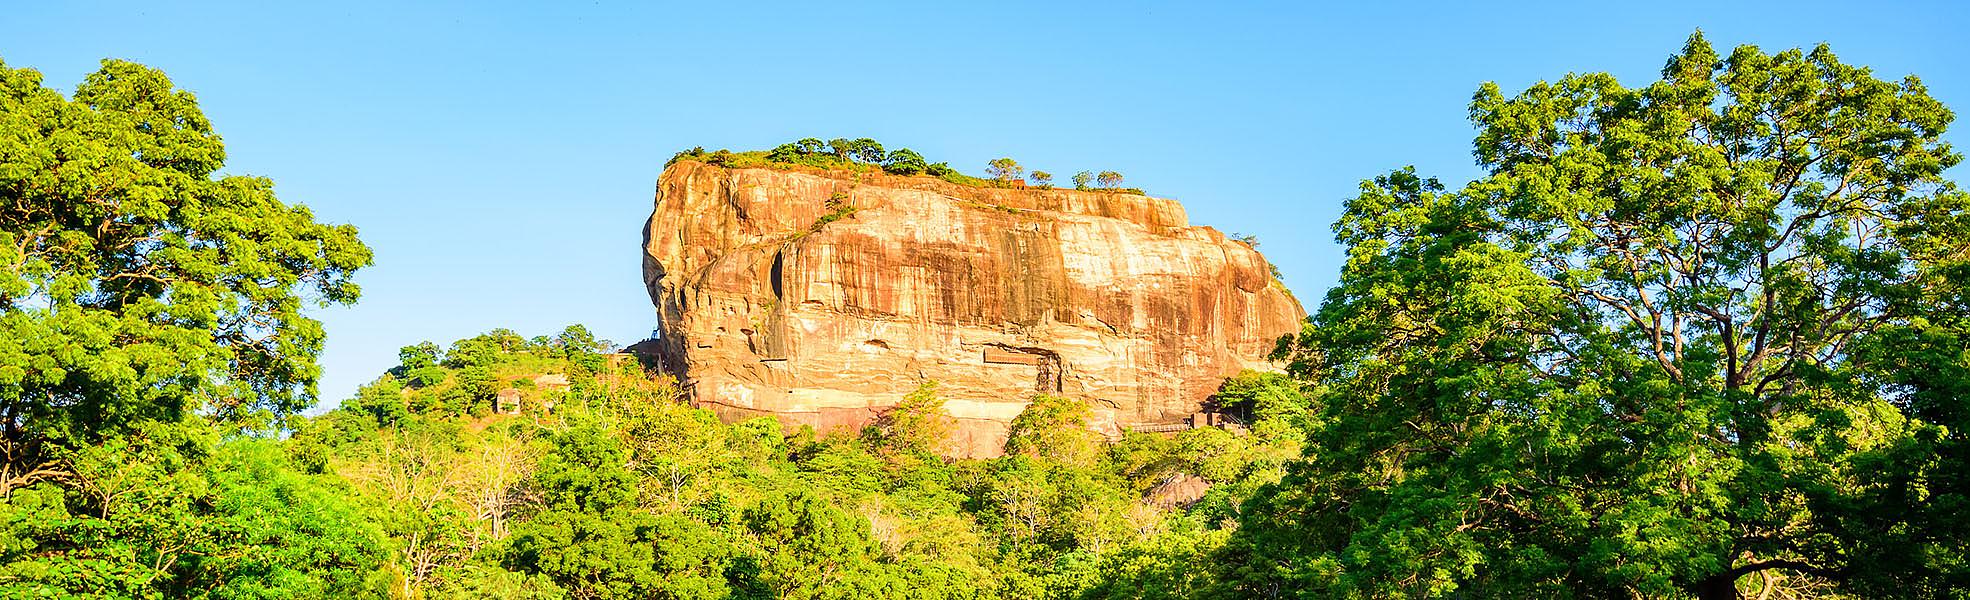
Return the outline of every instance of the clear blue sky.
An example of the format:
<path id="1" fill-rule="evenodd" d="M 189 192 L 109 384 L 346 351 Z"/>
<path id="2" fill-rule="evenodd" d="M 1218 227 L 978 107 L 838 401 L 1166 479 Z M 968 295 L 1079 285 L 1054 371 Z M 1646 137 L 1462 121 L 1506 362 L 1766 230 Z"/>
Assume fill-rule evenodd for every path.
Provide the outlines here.
<path id="1" fill-rule="evenodd" d="M 1683 2 L 1521 3 L 1508 9 L 1466 5 L 1153 3 L 1068 7 L 1055 3 L 726 3 L 542 3 L 546 8 L 483 2 L 413 7 L 367 2 L 198 4 L 19 1 L 0 8 L 0 60 L 44 72 L 48 84 L 67 92 L 105 56 L 158 66 L 197 97 L 228 143 L 228 172 L 271 176 L 285 201 L 309 204 L 323 220 L 357 224 L 378 262 L 358 276 L 365 296 L 354 308 L 317 311 L 330 333 L 322 395 L 329 406 L 395 363 L 396 348 L 424 339 L 443 343 L 500 326 L 536 336 L 578 321 L 619 342 L 641 339 L 654 321 L 640 278 L 640 234 L 663 161 L 682 147 L 758 149 L 800 137 L 871 137 L 976 172 L 997 155 L 1058 173 L 1111 168 L 1154 194 L 1184 200 L 1193 222 L 1257 236 L 1299 296 L 1313 304 L 1334 279 L 1341 256 L 1328 227 L 1360 180 L 1410 163 L 1453 184 L 1474 177 L 1465 104 L 1481 81 L 1495 81 L 1510 91 L 1573 71 L 1609 71 L 1630 83 L 1644 82 L 1699 27 L 1721 48 L 1749 42 L 1771 49 L 1829 43 L 1846 62 L 1872 66 L 1885 79 L 1915 73 L 1960 114 L 1970 114 L 1970 10 L 1946 3 Z M 1970 121 L 1951 136 L 1963 148 Z"/>

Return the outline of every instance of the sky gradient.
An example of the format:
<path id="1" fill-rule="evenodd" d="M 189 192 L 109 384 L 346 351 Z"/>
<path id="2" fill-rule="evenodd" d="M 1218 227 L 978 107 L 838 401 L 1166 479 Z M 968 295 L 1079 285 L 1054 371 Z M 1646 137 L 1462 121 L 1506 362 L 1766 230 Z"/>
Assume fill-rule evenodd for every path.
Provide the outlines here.
<path id="1" fill-rule="evenodd" d="M 270 176 L 284 201 L 309 205 L 323 221 L 357 224 L 378 262 L 358 275 L 364 298 L 354 307 L 314 311 L 329 331 L 321 405 L 328 408 L 395 363 L 397 348 L 424 340 L 444 343 L 501 326 L 534 336 L 580 322 L 621 343 L 647 336 L 655 319 L 640 278 L 641 231 L 664 160 L 684 147 L 760 149 L 802 137 L 870 137 L 976 174 L 999 155 L 1061 176 L 1085 169 L 1122 171 L 1129 185 L 1185 202 L 1193 223 L 1253 235 L 1311 311 L 1336 276 L 1342 255 L 1328 228 L 1361 180 L 1409 164 L 1454 186 L 1474 177 L 1466 104 L 1481 82 L 1496 81 L 1509 93 L 1572 72 L 1608 71 L 1632 86 L 1649 81 L 1689 34 L 1700 28 L 1721 51 L 1746 42 L 1772 50 L 1829 43 L 1846 63 L 1870 66 L 1885 80 L 1915 74 L 1960 115 L 1970 110 L 1970 10 L 1947 3 L 1525 3 L 1506 8 L 1459 4 L 1399 6 L 1220 3 L 1057 6 L 1053 3 L 890 4 L 558 3 L 530 6 L 486 2 L 406 7 L 393 3 L 186 3 L 15 2 L 0 11 L 0 61 L 42 71 L 46 84 L 67 93 L 105 57 L 157 66 L 194 94 L 228 145 L 226 173 Z M 1964 148 L 1969 122 L 1947 137 Z"/>

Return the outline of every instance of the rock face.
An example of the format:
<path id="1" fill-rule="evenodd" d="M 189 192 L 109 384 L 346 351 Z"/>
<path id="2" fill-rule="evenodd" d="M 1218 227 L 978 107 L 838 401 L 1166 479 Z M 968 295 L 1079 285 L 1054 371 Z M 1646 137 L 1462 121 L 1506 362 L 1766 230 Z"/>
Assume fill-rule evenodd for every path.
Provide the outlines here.
<path id="1" fill-rule="evenodd" d="M 732 420 L 765 414 L 821 430 L 862 427 L 925 381 L 933 381 L 957 424 L 953 452 L 973 456 L 998 455 L 1008 424 L 1036 393 L 1057 394 L 1091 402 L 1098 430 L 1113 435 L 1126 428 L 1185 422 L 1228 376 L 1246 368 L 1271 368 L 1263 359 L 1281 335 L 1296 332 L 1304 311 L 1253 249 L 1208 227 L 1192 227 L 1176 201 L 1116 193 L 961 186 L 934 178 L 766 169 L 728 169 L 685 159 L 664 170 L 646 232 L 644 278 L 660 319 L 657 349 L 662 367 L 677 377 L 693 401 Z"/>

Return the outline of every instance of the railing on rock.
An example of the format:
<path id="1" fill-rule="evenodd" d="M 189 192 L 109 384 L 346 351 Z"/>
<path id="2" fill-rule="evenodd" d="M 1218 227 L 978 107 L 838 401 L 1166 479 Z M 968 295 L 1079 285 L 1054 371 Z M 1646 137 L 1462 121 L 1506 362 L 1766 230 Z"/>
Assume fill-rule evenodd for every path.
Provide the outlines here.
<path id="1" fill-rule="evenodd" d="M 1231 414 L 1214 412 L 1200 412 L 1187 417 L 1183 421 L 1164 423 L 1139 423 L 1126 426 L 1128 431 L 1146 433 L 1170 433 L 1205 427 L 1217 427 L 1239 432 L 1246 430 L 1249 426 L 1244 419 Z"/>
<path id="2" fill-rule="evenodd" d="M 1193 428 L 1192 424 L 1187 422 L 1169 423 L 1145 424 L 1137 424 L 1127 427 L 1131 431 L 1145 433 L 1165 433 L 1185 431 Z"/>

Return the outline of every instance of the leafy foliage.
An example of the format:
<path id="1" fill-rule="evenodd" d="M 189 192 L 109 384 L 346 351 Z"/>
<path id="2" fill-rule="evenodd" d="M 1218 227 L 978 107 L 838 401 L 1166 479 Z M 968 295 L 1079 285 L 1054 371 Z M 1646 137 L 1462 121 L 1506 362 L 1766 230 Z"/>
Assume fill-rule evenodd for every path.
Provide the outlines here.
<path id="1" fill-rule="evenodd" d="M 947 459 L 953 423 L 931 383 L 906 396 L 858 436 L 815 439 L 810 431 L 789 436 L 770 418 L 723 425 L 712 413 L 675 404 L 667 380 L 647 374 L 635 361 L 603 360 L 600 370 L 577 369 L 579 353 L 559 355 L 543 344 L 581 337 L 573 326 L 564 335 L 528 341 L 502 329 L 456 342 L 435 358 L 422 343 L 371 388 L 390 382 L 407 367 L 429 363 L 442 372 L 440 389 L 393 388 L 422 408 L 394 421 L 376 420 L 372 402 L 355 402 L 311 420 L 288 443 L 291 454 L 349 482 L 358 511 L 385 531 L 389 558 L 380 570 L 400 597 L 479 589 L 586 598 L 712 597 L 893 598 L 1075 598 L 1095 588 L 1102 565 L 1126 559 L 1144 581 L 1163 581 L 1142 556 L 1175 556 L 1217 546 L 1236 509 L 1223 497 L 1170 505 L 1152 499 L 1166 481 L 1195 474 L 1228 489 L 1247 490 L 1278 478 L 1279 464 L 1299 451 L 1302 433 L 1276 438 L 1206 429 L 1167 438 L 1141 433 L 1111 447 L 1086 428 L 1087 406 L 1067 399 L 1038 397 L 1018 420 L 1015 455 L 991 460 Z M 571 386 L 550 410 L 531 402 L 521 415 L 482 415 L 418 398 L 438 394 L 474 368 L 504 380 L 525 380 L 539 372 L 569 373 Z M 1293 427 L 1265 421 L 1266 432 Z"/>
<path id="2" fill-rule="evenodd" d="M 894 407 L 885 412 L 864 434 L 871 447 L 890 452 L 918 453 L 933 456 L 948 453 L 947 442 L 956 423 L 943 408 L 944 401 L 935 395 L 935 382 L 925 382 L 915 391 L 907 395 Z"/>
<path id="3" fill-rule="evenodd" d="M 1894 84 L 1838 61 L 1826 47 L 1769 54 L 1748 45 L 1721 57 L 1697 34 L 1650 85 L 1628 89 L 1606 74 L 1571 75 L 1508 98 L 1487 84 L 1472 102 L 1478 158 L 1489 174 L 1456 192 L 1406 169 L 1365 182 L 1335 229 L 1350 252 L 1341 280 L 1292 349 L 1296 372 L 1317 382 L 1326 407 L 1306 461 L 1255 499 L 1228 550 L 1224 585 L 1242 595 L 1275 589 L 1362 596 L 1737 596 L 1740 592 L 1944 596 L 1965 590 L 1962 513 L 1963 493 L 1960 458 L 1963 413 L 1935 400 L 1965 385 L 1965 258 L 1970 253 L 1970 199 L 1940 174 L 1961 159 L 1940 137 L 1952 116 L 1912 76 Z"/>
<path id="4" fill-rule="evenodd" d="M 1037 395 L 1011 423 L 1003 458 L 951 459 L 953 419 L 929 382 L 854 435 L 821 436 L 764 418 L 732 423 L 682 404 L 672 383 L 579 325 L 532 339 L 502 328 L 451 343 L 404 346 L 397 364 L 333 410 L 308 418 L 322 331 L 302 310 L 356 299 L 351 274 L 371 260 L 352 227 L 317 224 L 307 210 L 278 202 L 264 178 L 216 177 L 224 149 L 192 98 L 150 68 L 109 60 L 70 97 L 41 87 L 39 73 L 0 66 L 0 194 L 0 304 L 0 597 L 420 598 L 757 598 L 1740 597 L 1963 597 L 1970 586 L 1970 408 L 1970 197 L 1942 174 L 1962 160 L 1942 138 L 1953 116 L 1912 77 L 1889 83 L 1820 49 L 1769 54 L 1748 45 L 1722 57 L 1698 34 L 1649 85 L 1629 89 L 1605 74 L 1573 75 L 1508 96 L 1486 84 L 1471 102 L 1483 177 L 1455 190 L 1406 168 L 1366 181 L 1335 228 L 1349 261 L 1315 317 L 1280 347 L 1291 374 L 1246 372 L 1227 380 L 1209 405 L 1228 426 L 1101 439 L 1089 403 Z M 1009 158 L 993 162 L 990 182 L 871 139 L 804 139 L 761 152 L 689 150 L 675 158 L 725 166 L 921 174 L 965 185 L 1010 185 L 1023 170 Z M 1081 171 L 1074 186 L 1122 194 L 1120 173 Z M 494 398 L 517 398 L 519 413 L 494 412 Z M 842 193 L 824 220 L 855 210 Z"/>
<path id="5" fill-rule="evenodd" d="M 0 266 L 0 413 L 5 413 L 7 461 L 22 472 L 57 457 L 61 448 L 87 446 L 150 421 L 176 421 L 191 411 L 206 411 L 233 425 L 254 426 L 291 414 L 312 402 L 322 335 L 319 324 L 301 313 L 302 308 L 352 302 L 359 291 L 348 277 L 372 259 L 353 227 L 318 224 L 308 209 L 279 202 L 268 179 L 244 176 L 213 177 L 225 158 L 223 146 L 190 93 L 176 90 L 162 73 L 131 63 L 108 60 L 67 98 L 41 86 L 38 72 L 0 66 L 0 193 L 9 208 L 0 214 Z M 0 490 L 14 489 L 32 481 L 7 478 Z"/>
<path id="6" fill-rule="evenodd" d="M 1089 407 L 1081 401 L 1058 396 L 1038 395 L 1011 423 L 1005 450 L 1007 454 L 1039 457 L 1063 463 L 1084 465 L 1092 462 L 1097 446 L 1097 437 L 1088 429 Z"/>
<path id="7" fill-rule="evenodd" d="M 162 72 L 110 59 L 67 97 L 41 86 L 40 73 L 0 65 L 0 206 L 0 341 L 0 595 L 11 597 L 108 597 L 321 598 L 378 596 L 382 538 L 351 509 L 338 480 L 297 470 L 273 441 L 254 437 L 313 403 L 323 331 L 302 309 L 353 302 L 359 291 L 349 277 L 372 260 L 353 227 L 317 223 L 307 208 L 281 203 L 264 177 L 215 176 L 226 158 L 220 138 L 188 92 L 177 90 Z"/>
<path id="8" fill-rule="evenodd" d="M 706 151 L 702 146 L 676 153 L 665 166 L 681 160 L 691 160 L 728 168 L 763 168 L 786 169 L 801 167 L 855 173 L 871 173 L 877 171 L 903 176 L 928 175 L 956 184 L 974 187 L 1016 187 L 1025 174 L 1024 168 L 1011 158 L 989 160 L 986 178 L 970 176 L 957 171 L 944 162 L 930 163 L 920 154 L 908 148 L 899 148 L 886 153 L 882 144 L 870 138 L 836 138 L 825 143 L 815 138 L 805 138 L 794 142 L 780 145 L 770 150 L 735 152 L 728 150 Z M 1098 177 L 1092 172 L 1083 172 L 1074 178 L 1076 190 L 1143 195 L 1142 189 L 1120 187 L 1121 174 L 1104 170 L 1100 175 L 1101 188 L 1089 187 Z M 1051 186 L 1052 174 L 1044 171 L 1034 171 L 1031 178 L 1033 186 L 1045 188 Z"/>
<path id="9" fill-rule="evenodd" d="M 884 161 L 883 166 L 886 172 L 899 175 L 914 175 L 922 173 L 928 170 L 929 166 L 921 155 L 910 149 L 904 148 L 892 151 Z"/>
<path id="10" fill-rule="evenodd" d="M 989 177 L 996 181 L 1003 183 L 1015 181 L 1022 177 L 1024 170 L 1017 162 L 1010 158 L 1000 158 L 989 161 L 986 171 Z"/>

